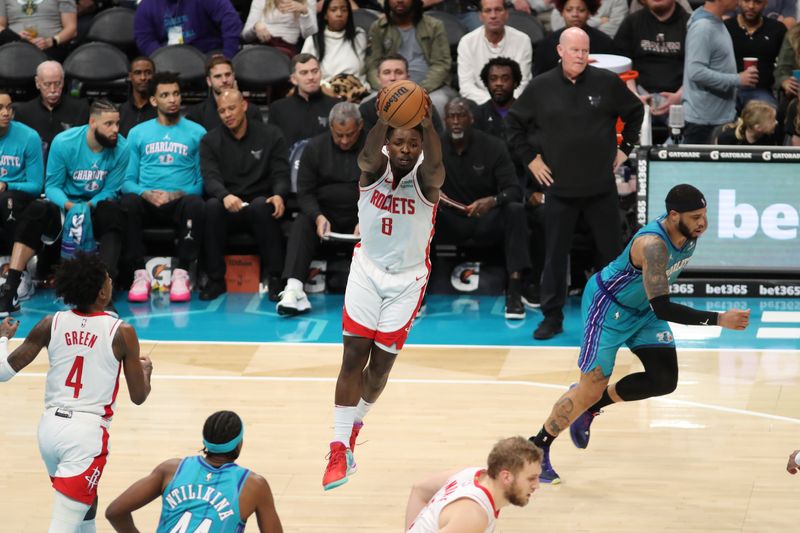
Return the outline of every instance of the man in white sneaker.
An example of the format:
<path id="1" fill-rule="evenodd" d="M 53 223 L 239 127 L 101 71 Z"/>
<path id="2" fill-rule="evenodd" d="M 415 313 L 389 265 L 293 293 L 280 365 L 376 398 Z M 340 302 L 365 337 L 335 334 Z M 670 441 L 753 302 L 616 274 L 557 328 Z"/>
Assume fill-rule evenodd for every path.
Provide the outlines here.
<path id="1" fill-rule="evenodd" d="M 301 211 L 294 220 L 288 241 L 285 267 L 283 277 L 287 279 L 285 290 L 281 293 L 277 308 L 278 315 L 293 316 L 310 310 L 311 306 L 303 289 L 303 282 L 307 278 L 310 264 L 318 248 L 321 239 L 331 232 L 358 234 L 358 220 L 359 176 L 358 157 L 364 142 L 363 122 L 357 104 L 341 102 L 333 107 L 328 117 L 330 131 L 311 138 L 303 152 L 299 167 L 297 185 L 297 196 Z"/>
<path id="2" fill-rule="evenodd" d="M 151 279 L 145 268 L 145 251 L 142 231 L 143 227 L 172 225 L 177 229 L 178 243 L 176 252 L 178 262 L 171 275 L 170 302 L 185 302 L 191 299 L 188 266 L 197 258 L 202 240 L 204 221 L 203 181 L 200 170 L 199 145 L 206 131 L 202 126 L 180 116 L 181 92 L 177 74 L 165 71 L 156 73 L 150 81 L 150 101 L 157 108 L 158 116 L 131 129 L 128 138 L 130 158 L 122 190 L 122 206 L 127 215 L 127 257 L 134 270 L 134 279 L 128 294 L 129 302 L 146 302 L 149 298 Z"/>

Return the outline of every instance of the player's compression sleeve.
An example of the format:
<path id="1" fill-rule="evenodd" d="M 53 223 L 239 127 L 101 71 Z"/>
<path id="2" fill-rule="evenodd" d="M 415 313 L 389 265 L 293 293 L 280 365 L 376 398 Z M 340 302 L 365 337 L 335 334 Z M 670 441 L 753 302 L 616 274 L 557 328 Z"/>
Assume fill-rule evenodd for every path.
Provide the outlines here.
<path id="1" fill-rule="evenodd" d="M 9 380 L 14 377 L 16 373 L 8 362 L 9 353 L 8 352 L 8 339 L 5 337 L 0 337 L 0 382 L 4 382 Z"/>
<path id="2" fill-rule="evenodd" d="M 683 305 L 671 302 L 668 295 L 660 295 L 649 300 L 651 308 L 659 319 L 680 324 L 689 325 L 717 325 L 719 314 L 715 312 L 699 311 Z"/>

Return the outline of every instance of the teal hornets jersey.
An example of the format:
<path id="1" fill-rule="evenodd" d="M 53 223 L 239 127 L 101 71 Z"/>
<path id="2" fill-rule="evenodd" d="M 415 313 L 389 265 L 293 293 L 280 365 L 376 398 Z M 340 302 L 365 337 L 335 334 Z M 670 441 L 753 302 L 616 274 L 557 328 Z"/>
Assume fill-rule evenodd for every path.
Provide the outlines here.
<path id="1" fill-rule="evenodd" d="M 102 201 L 115 198 L 120 191 L 129 159 L 127 142 L 123 136 L 118 135 L 116 147 L 112 148 L 104 148 L 99 152 L 92 151 L 86 138 L 89 125 L 84 125 L 66 130 L 58 134 L 51 143 L 47 163 L 45 194 L 49 200 L 62 208 L 67 201 L 78 202 L 91 202 L 95 205 Z"/>
<path id="2" fill-rule="evenodd" d="M 649 309 L 649 302 L 642 279 L 642 271 L 631 264 L 630 257 L 631 248 L 635 239 L 641 236 L 650 234 L 658 236 L 664 241 L 669 255 L 666 272 L 670 284 L 674 282 L 693 254 L 696 246 L 696 239 L 688 239 L 681 249 L 676 248 L 662 225 L 666 213 L 644 226 L 635 234 L 621 254 L 601 271 L 600 276 L 604 290 L 608 292 L 619 305 L 641 311 Z"/>
<path id="3" fill-rule="evenodd" d="M 128 142 L 130 157 L 122 192 L 140 195 L 147 190 L 182 191 L 187 194 L 202 195 L 202 178 L 200 170 L 200 143 L 206 132 L 203 127 L 183 117 L 174 125 L 167 126 L 160 124 L 157 118 L 139 124 L 129 131 Z"/>
<path id="4" fill-rule="evenodd" d="M 210 465 L 200 456 L 185 457 L 179 465 L 172 479 L 162 494 L 162 510 L 157 533 L 238 533 L 244 531 L 245 523 L 241 520 L 239 506 L 239 495 L 250 472 L 234 463 L 229 463 L 217 468 Z"/>
<path id="5" fill-rule="evenodd" d="M 44 173 L 42 142 L 37 132 L 23 123 L 11 121 L 5 134 L 0 139 L 0 180 L 6 183 L 8 190 L 19 190 L 35 196 L 39 195 L 42 189 Z"/>

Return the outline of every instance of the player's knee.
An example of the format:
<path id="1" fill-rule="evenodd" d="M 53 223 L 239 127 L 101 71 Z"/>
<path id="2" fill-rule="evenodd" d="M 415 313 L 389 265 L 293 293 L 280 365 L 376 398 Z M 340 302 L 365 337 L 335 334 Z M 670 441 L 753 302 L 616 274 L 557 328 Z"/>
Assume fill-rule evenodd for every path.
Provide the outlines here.
<path id="1" fill-rule="evenodd" d="M 658 376 L 658 378 L 654 380 L 654 396 L 661 396 L 670 394 L 676 390 L 678 382 L 678 377 L 677 373 L 665 373 Z"/>
<path id="2" fill-rule="evenodd" d="M 360 375 L 366 366 L 368 360 L 369 354 L 355 348 L 350 347 L 344 349 L 341 371 L 342 374 L 353 374 Z"/>
<path id="3" fill-rule="evenodd" d="M 84 520 L 91 506 L 72 499 L 57 491 L 55 493 L 52 518 L 50 529 L 51 532 L 57 532 L 66 530 L 75 531 Z"/>

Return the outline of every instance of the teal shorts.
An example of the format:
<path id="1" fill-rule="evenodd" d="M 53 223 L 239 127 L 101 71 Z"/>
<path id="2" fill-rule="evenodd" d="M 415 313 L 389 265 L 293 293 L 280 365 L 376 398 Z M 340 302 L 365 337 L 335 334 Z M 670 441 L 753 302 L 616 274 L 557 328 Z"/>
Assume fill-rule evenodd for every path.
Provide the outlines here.
<path id="1" fill-rule="evenodd" d="M 578 364 L 582 373 L 588 373 L 599 366 L 605 376 L 610 376 L 614 368 L 617 352 L 621 346 L 625 345 L 633 351 L 646 347 L 675 347 L 673 335 L 670 326 L 666 321 L 658 319 L 650 308 L 642 311 L 619 305 L 610 294 L 599 287 L 594 276 L 587 283 L 582 300 L 582 315 L 585 326 Z"/>

